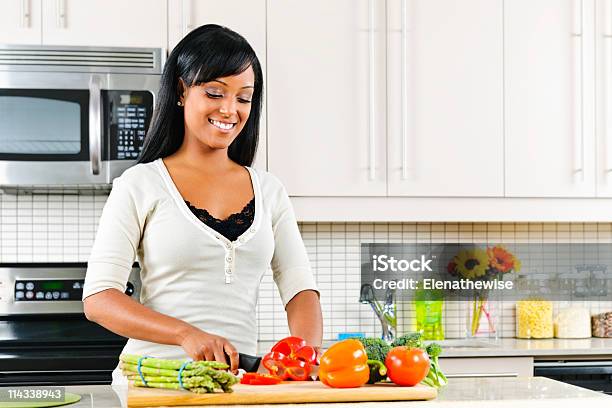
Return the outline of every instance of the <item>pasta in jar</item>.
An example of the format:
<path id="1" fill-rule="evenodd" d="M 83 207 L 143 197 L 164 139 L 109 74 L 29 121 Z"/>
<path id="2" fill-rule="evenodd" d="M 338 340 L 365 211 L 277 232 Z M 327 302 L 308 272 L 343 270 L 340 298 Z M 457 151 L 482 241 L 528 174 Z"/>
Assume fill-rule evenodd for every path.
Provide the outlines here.
<path id="1" fill-rule="evenodd" d="M 521 338 L 528 339 L 532 338 L 536 339 L 549 338 L 553 338 L 553 309 L 552 302 L 544 300 L 523 300 L 516 303 L 516 337 Z"/>

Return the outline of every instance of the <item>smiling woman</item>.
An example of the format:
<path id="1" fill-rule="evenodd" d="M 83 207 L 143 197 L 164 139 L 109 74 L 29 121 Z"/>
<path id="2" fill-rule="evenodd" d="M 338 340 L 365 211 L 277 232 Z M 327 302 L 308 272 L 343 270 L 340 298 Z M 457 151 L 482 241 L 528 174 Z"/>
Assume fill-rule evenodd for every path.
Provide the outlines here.
<path id="1" fill-rule="evenodd" d="M 215 120 L 226 123 L 234 123 L 232 137 L 226 139 L 225 146 L 228 150 L 226 155 L 233 161 L 242 165 L 251 165 L 257 148 L 259 124 L 262 104 L 263 78 L 260 63 L 250 45 L 238 34 L 226 28 L 214 25 L 205 25 L 193 31 L 178 44 L 170 55 L 164 69 L 156 114 L 160 115 L 152 124 L 139 162 L 146 163 L 176 152 L 183 143 L 184 138 L 188 139 L 197 130 L 206 131 L 206 127 L 202 126 L 202 121 Z M 241 122 L 230 122 L 230 117 Z"/>
<path id="2" fill-rule="evenodd" d="M 263 86 L 263 77 L 257 56 L 244 38 L 229 29 L 215 25 L 205 25 L 189 33 L 173 50 L 165 66 L 154 117 L 138 164 L 116 179 L 102 214 L 89 262 L 83 294 L 86 316 L 112 331 L 129 338 L 123 353 L 165 358 L 226 361 L 227 354 L 233 370 L 238 367 L 237 351 L 255 355 L 257 339 L 255 310 L 260 281 L 270 266 L 286 311 L 290 332 L 316 347 L 322 341 L 322 319 L 317 289 L 289 198 L 282 184 L 271 174 L 251 167 L 257 146 Z M 140 263 L 142 286 L 140 304 L 123 294 L 132 264 L 136 259 Z M 125 382 L 118 367 L 113 374 L 113 384 Z"/>

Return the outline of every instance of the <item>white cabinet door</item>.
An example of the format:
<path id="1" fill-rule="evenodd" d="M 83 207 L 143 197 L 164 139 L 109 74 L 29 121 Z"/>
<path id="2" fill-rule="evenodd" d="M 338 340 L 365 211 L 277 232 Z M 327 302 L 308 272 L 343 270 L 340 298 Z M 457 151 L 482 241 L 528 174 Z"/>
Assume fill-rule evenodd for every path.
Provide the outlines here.
<path id="1" fill-rule="evenodd" d="M 506 195 L 513 197 L 594 197 L 595 192 L 594 87 L 594 57 L 593 42 L 594 0 L 505 0 L 505 133 Z"/>
<path id="2" fill-rule="evenodd" d="M 41 45 L 41 0 L 3 0 L 0 4 L 0 43 L 9 44 L 20 44 Z"/>
<path id="3" fill-rule="evenodd" d="M 268 157 L 269 170 L 281 179 L 291 196 L 386 196 L 385 61 L 385 2 L 377 0 L 268 0 L 267 7 L 268 41 Z"/>
<path id="4" fill-rule="evenodd" d="M 109 46 L 142 47 L 167 47 L 167 0 L 42 0 L 43 6 L 43 45 Z"/>
<path id="5" fill-rule="evenodd" d="M 532 377 L 534 369 L 534 361 L 533 357 L 451 357 L 449 358 L 440 358 L 440 368 L 448 378 L 493 378 Z"/>
<path id="6" fill-rule="evenodd" d="M 388 71 L 389 194 L 399 196 L 503 196 L 503 0 L 388 0 L 389 29 Z"/>
<path id="7" fill-rule="evenodd" d="M 596 92 L 597 121 L 596 125 L 597 141 L 597 164 L 596 172 L 597 186 L 597 196 L 602 197 L 612 197 L 612 0 L 596 0 L 596 28 L 595 32 L 596 38 Z"/>
<path id="8" fill-rule="evenodd" d="M 230 28 L 244 37 L 254 49 L 261 64 L 264 75 L 264 96 L 266 92 L 266 21 L 265 0 L 228 0 L 221 3 L 216 0 L 169 0 L 169 51 L 189 32 L 200 25 L 209 24 L 217 24 Z M 264 106 L 260 123 L 259 145 L 253 166 L 262 169 L 267 169 L 266 113 L 264 97 Z"/>

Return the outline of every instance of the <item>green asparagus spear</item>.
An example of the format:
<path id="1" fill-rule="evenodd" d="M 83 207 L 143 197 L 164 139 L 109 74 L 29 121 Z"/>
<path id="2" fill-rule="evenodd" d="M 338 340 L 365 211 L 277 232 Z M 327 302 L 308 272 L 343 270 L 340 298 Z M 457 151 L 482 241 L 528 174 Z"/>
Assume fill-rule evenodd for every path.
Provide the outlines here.
<path id="1" fill-rule="evenodd" d="M 147 357 L 142 359 L 141 366 L 151 367 L 163 369 L 179 370 L 185 361 L 183 360 L 175 360 L 152 358 Z M 185 365 L 185 369 L 189 370 L 198 367 L 205 367 L 224 370 L 230 367 L 225 363 L 214 361 L 192 361 Z M 120 354 L 120 361 L 137 365 L 141 356 L 128 354 Z"/>
<path id="2" fill-rule="evenodd" d="M 141 380 L 134 380 L 133 385 L 139 387 L 159 388 L 168 389 L 172 389 L 179 390 L 184 389 L 180 387 L 179 382 L 149 382 L 145 385 Z M 209 384 L 194 384 L 192 388 L 189 387 L 184 384 L 184 388 L 190 391 L 197 388 L 202 389 L 206 389 L 206 392 L 214 392 L 214 388 L 215 388 L 213 384 L 207 385 Z"/>
<path id="3" fill-rule="evenodd" d="M 177 376 L 179 371 L 179 370 L 160 369 L 151 367 L 141 366 L 141 371 L 143 374 L 147 374 L 163 376 Z M 127 371 L 135 373 L 138 373 L 137 365 L 125 363 L 122 362 L 120 365 L 123 371 Z M 193 370 L 183 370 L 182 376 L 194 376 L 198 375 L 203 374 L 203 370 L 200 368 Z"/>
<path id="4" fill-rule="evenodd" d="M 217 370 L 205 367 L 199 367 L 192 370 L 184 370 L 181 374 L 182 378 L 186 378 L 196 376 L 209 376 L 219 383 L 232 385 L 239 381 L 237 377 L 230 373 L 225 371 Z M 147 367 L 141 367 L 141 372 L 145 375 L 161 376 L 178 378 L 179 370 L 173 370 L 159 369 Z M 123 363 L 121 365 L 124 375 L 138 375 L 137 366 L 129 364 Z"/>

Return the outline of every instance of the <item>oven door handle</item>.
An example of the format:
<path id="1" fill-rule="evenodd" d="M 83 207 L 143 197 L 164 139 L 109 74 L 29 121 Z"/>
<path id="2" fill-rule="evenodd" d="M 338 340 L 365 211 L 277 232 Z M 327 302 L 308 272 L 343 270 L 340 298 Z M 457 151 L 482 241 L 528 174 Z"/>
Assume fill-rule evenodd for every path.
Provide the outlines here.
<path id="1" fill-rule="evenodd" d="M 534 371 L 537 376 L 557 375 L 612 375 L 612 363 L 608 361 L 570 361 L 566 362 L 534 362 Z"/>
<path id="2" fill-rule="evenodd" d="M 101 151 L 102 114 L 101 91 L 101 80 L 99 76 L 93 75 L 92 74 L 89 85 L 90 96 L 89 103 L 89 151 L 91 170 L 93 175 L 100 175 Z"/>

